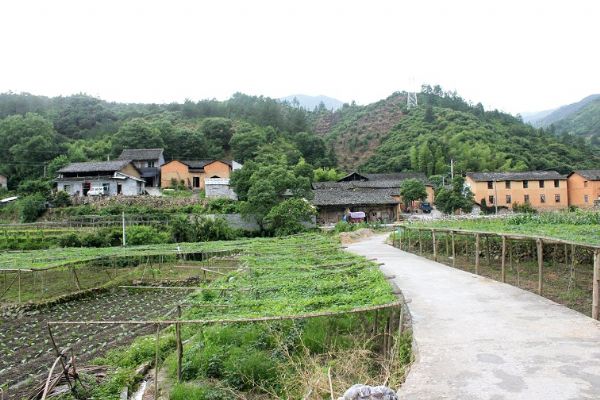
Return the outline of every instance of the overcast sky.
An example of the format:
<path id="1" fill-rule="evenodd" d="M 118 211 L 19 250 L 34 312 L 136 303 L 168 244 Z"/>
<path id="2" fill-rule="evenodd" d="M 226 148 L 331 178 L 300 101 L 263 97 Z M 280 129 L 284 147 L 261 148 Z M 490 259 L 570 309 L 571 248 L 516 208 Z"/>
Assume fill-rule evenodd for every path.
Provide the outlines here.
<path id="1" fill-rule="evenodd" d="M 348 102 L 352 100 L 365 104 L 425 82 L 456 90 L 466 99 L 509 112 L 537 111 L 576 101 L 587 95 L 600 92 L 600 60 L 599 41 L 600 1 L 506 1 L 447 1 L 330 1 L 295 1 L 223 0 L 205 1 L 55 0 L 49 1 L 9 0 L 0 2 L 0 91 L 26 92 L 52 96 L 84 92 L 107 100 L 130 102 L 165 102 L 210 98 L 225 99 L 235 92 L 276 97 L 292 94 L 328 95 Z"/>

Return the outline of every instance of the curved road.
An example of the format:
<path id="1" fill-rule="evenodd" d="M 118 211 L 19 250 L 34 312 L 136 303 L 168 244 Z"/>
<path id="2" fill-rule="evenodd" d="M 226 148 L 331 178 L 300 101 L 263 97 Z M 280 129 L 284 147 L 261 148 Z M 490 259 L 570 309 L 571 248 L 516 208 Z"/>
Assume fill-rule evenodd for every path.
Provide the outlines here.
<path id="1" fill-rule="evenodd" d="M 415 400 L 451 399 L 520 400 L 565 400 L 600 399 L 600 323 L 549 300 L 518 288 L 446 266 L 397 249 L 384 243 L 386 236 L 378 235 L 347 246 L 349 251 L 383 262 L 381 269 L 388 275 L 396 275 L 394 281 L 404 294 L 412 317 L 416 360 L 399 392 L 401 398 Z"/>

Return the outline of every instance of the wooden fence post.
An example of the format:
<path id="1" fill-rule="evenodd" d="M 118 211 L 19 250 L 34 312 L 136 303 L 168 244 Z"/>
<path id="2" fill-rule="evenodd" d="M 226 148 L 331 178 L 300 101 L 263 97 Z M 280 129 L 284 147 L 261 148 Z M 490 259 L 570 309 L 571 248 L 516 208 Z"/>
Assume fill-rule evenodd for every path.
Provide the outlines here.
<path id="1" fill-rule="evenodd" d="M 480 257 L 480 234 L 478 233 L 476 234 L 475 235 L 475 273 L 479 275 Z"/>
<path id="2" fill-rule="evenodd" d="M 452 257 L 452 266 L 455 267 L 456 263 L 456 257 L 455 246 L 454 231 L 451 231 L 451 239 Z"/>
<path id="3" fill-rule="evenodd" d="M 542 296 L 543 286 L 543 243 L 541 239 L 537 239 L 536 242 L 537 251 L 538 271 L 538 294 Z"/>
<path id="4" fill-rule="evenodd" d="M 437 261 L 437 248 L 436 243 L 435 230 L 432 229 L 432 238 L 433 256 L 433 260 L 436 261 Z"/>
<path id="5" fill-rule="evenodd" d="M 423 254 L 422 241 L 422 232 L 420 228 L 418 231 L 419 250 L 419 252 L 420 256 L 421 255 Z"/>
<path id="6" fill-rule="evenodd" d="M 594 257 L 593 280 L 593 285 L 592 318 L 596 320 L 600 320 L 600 250 L 596 249 L 594 252 Z"/>
<path id="7" fill-rule="evenodd" d="M 159 398 L 158 393 L 158 374 L 159 364 L 160 336 L 160 324 L 156 324 L 156 333 L 155 356 L 155 363 L 154 386 L 154 398 L 157 399 Z"/>
<path id="8" fill-rule="evenodd" d="M 501 237 L 502 241 L 502 245 L 501 262 L 501 272 L 502 282 L 505 283 L 506 281 L 506 272 L 505 268 L 506 260 L 506 238 L 507 237 L 503 236 Z"/>
<path id="9" fill-rule="evenodd" d="M 409 231 L 407 227 L 406 231 L 407 233 L 407 251 L 410 252 L 411 246 L 411 236 Z"/>
<path id="10" fill-rule="evenodd" d="M 182 380 L 182 368 L 183 348 L 183 344 L 181 338 L 181 324 L 177 322 L 176 327 L 176 334 L 177 356 L 177 377 L 179 384 Z M 177 307 L 177 314 L 179 320 L 181 317 L 181 307 L 179 304 Z"/>

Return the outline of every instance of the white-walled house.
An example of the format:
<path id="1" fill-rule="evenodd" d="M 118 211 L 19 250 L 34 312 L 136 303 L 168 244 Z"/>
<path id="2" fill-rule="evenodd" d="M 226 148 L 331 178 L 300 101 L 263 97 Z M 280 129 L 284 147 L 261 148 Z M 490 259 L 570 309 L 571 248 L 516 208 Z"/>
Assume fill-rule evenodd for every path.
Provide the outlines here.
<path id="1" fill-rule="evenodd" d="M 104 195 L 111 196 L 116 195 L 131 196 L 140 195 L 145 193 L 145 181 L 141 177 L 141 173 L 137 167 L 129 160 L 117 160 L 113 161 L 72 163 L 58 171 L 59 175 L 56 179 L 57 186 L 57 190 L 64 191 L 73 196 L 86 196 L 89 190 L 93 187 L 100 187 L 104 188 Z"/>

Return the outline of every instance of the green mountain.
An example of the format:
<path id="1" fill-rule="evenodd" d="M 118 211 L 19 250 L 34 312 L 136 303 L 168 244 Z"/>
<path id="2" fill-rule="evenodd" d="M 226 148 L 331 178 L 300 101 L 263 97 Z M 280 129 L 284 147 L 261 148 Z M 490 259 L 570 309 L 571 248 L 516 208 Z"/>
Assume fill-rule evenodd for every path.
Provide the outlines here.
<path id="1" fill-rule="evenodd" d="M 407 110 L 405 103 L 405 94 L 397 93 L 380 102 L 365 106 L 347 106 L 335 112 L 324 112 L 312 117 L 315 131 L 333 145 L 339 164 L 347 169 L 359 169 L 368 172 L 421 171 L 430 176 L 449 173 L 451 158 L 455 163 L 455 172 L 477 171 L 554 169 L 565 173 L 575 168 L 596 168 L 600 163 L 600 152 L 597 147 L 589 146 L 583 138 L 570 135 L 556 136 L 547 130 L 536 128 L 524 123 L 520 119 L 498 111 L 485 111 L 481 104 L 473 105 L 465 101 L 455 93 L 443 92 L 439 87 L 433 88 L 425 86 L 419 96 L 419 107 Z"/>
<path id="2" fill-rule="evenodd" d="M 585 98 L 579 102 L 562 107 L 536 122 L 535 126 L 545 127 L 557 134 L 562 135 L 566 134 L 580 136 L 590 141 L 593 145 L 600 146 L 600 94 L 596 94 Z"/>

